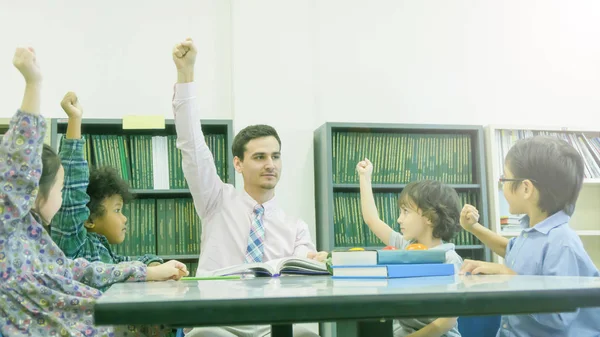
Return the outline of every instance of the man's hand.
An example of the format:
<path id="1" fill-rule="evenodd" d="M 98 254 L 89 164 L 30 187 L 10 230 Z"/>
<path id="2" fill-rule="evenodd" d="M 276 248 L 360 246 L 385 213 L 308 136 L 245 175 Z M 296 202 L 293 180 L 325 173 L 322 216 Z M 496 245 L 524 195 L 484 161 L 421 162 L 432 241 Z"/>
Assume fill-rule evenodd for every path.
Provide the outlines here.
<path id="1" fill-rule="evenodd" d="M 465 204 L 463 208 L 460 215 L 460 224 L 465 230 L 470 232 L 473 227 L 476 223 L 478 223 L 479 218 L 479 214 L 477 209 L 473 206 L 468 204 Z"/>
<path id="2" fill-rule="evenodd" d="M 61 106 L 69 118 L 77 119 L 81 119 L 83 112 L 83 110 L 77 96 L 73 91 L 66 93 L 61 102 Z"/>
<path id="3" fill-rule="evenodd" d="M 307 258 L 319 261 L 320 262 L 324 262 L 327 258 L 328 254 L 329 253 L 325 251 L 317 252 L 312 252 L 312 251 L 307 253 Z"/>
<path id="4" fill-rule="evenodd" d="M 511 275 L 518 275 L 514 271 L 502 264 L 480 261 L 465 259 L 460 271 L 460 274 L 465 274 L 469 273 L 475 275 L 479 274 L 494 275 L 498 274 Z"/>
<path id="5" fill-rule="evenodd" d="M 14 55 L 13 60 L 13 64 L 21 73 L 25 80 L 27 84 L 37 84 L 42 81 L 42 77 L 39 65 L 38 65 L 35 52 L 33 48 L 17 48 Z"/>
<path id="6" fill-rule="evenodd" d="M 187 276 L 189 273 L 185 264 L 175 260 L 171 260 L 167 262 L 158 266 L 147 267 L 147 274 L 146 281 L 159 281 L 174 280 L 178 280 L 182 277 Z"/>
<path id="7" fill-rule="evenodd" d="M 373 169 L 373 165 L 370 161 L 369 159 L 365 158 L 365 159 L 357 164 L 356 170 L 358 171 L 359 175 L 364 176 L 370 179 L 372 175 Z"/>
<path id="8" fill-rule="evenodd" d="M 148 267 L 158 266 L 162 264 L 161 263 L 156 261 L 153 261 L 155 262 L 151 262 L 149 265 L 148 263 Z"/>
<path id="9" fill-rule="evenodd" d="M 186 40 L 182 42 L 177 44 L 173 49 L 173 59 L 177 69 L 178 73 L 178 83 L 184 83 L 193 82 L 194 69 L 197 52 L 197 50 L 191 38 L 187 38 Z"/>

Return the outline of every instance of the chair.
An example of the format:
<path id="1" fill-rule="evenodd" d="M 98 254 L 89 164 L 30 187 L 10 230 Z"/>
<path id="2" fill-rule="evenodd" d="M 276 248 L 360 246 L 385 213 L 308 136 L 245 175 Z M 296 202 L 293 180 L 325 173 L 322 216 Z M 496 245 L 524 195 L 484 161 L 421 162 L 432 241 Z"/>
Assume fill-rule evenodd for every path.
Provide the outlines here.
<path id="1" fill-rule="evenodd" d="M 500 320 L 501 316 L 465 316 L 458 318 L 458 329 L 462 337 L 495 337 L 500 326 Z"/>

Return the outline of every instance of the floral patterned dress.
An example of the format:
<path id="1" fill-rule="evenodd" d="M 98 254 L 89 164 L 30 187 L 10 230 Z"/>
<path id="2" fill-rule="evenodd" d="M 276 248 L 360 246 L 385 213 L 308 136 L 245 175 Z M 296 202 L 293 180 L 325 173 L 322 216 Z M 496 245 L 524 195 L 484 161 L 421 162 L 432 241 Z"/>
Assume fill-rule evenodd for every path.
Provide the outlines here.
<path id="1" fill-rule="evenodd" d="M 93 323 L 93 311 L 95 300 L 103 294 L 98 289 L 117 282 L 145 280 L 147 267 L 141 262 L 128 262 L 117 264 L 91 263 L 84 259 L 68 259 L 51 238 L 33 211 L 42 169 L 41 157 L 46 126 L 45 118 L 18 111 L 12 119 L 8 131 L 2 138 L 0 145 L 0 332 L 4 337 L 21 336 L 140 336 L 143 329 L 133 327 L 96 327 Z M 155 330 L 152 334 L 161 333 Z"/>

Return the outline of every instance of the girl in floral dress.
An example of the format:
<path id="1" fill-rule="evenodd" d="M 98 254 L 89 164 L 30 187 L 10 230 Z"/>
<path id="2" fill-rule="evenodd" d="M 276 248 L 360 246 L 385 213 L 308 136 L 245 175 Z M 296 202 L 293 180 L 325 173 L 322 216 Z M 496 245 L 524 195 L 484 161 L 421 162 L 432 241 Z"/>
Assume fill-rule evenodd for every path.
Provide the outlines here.
<path id="1" fill-rule="evenodd" d="M 158 328 L 118 327 L 98 327 L 93 324 L 94 303 L 102 294 L 97 288 L 124 281 L 149 281 L 177 279 L 188 274 L 185 265 L 177 261 L 171 261 L 155 267 L 148 267 L 140 262 L 126 262 L 118 264 L 91 263 L 83 259 L 69 260 L 53 241 L 43 225 L 49 223 L 60 207 L 64 173 L 59 157 L 51 148 L 43 144 L 47 126 L 44 118 L 39 115 L 41 76 L 33 48 L 18 48 L 12 62 L 25 78 L 26 87 L 21 109 L 12 117 L 9 128 L 0 142 L 0 332 L 4 337 L 21 336 L 141 336 L 143 331 L 155 331 L 148 333 L 155 335 L 166 332 Z"/>

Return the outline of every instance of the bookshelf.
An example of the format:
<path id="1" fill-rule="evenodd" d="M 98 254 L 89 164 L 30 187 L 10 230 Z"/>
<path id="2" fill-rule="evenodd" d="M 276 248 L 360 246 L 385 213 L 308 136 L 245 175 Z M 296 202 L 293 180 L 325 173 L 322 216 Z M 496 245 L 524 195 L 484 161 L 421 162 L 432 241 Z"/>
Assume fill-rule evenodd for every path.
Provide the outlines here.
<path id="1" fill-rule="evenodd" d="M 479 126 L 451 125 L 430 125 L 351 123 L 333 123 L 327 122 L 314 131 L 315 194 L 317 243 L 318 250 L 343 250 L 353 247 L 381 248 L 384 244 L 372 235 L 362 219 L 359 200 L 359 178 L 355 168 L 359 161 L 368 156 L 374 166 L 372 187 L 381 219 L 394 229 L 399 230 L 396 220 L 399 215 L 397 200 L 402 189 L 411 181 L 428 178 L 446 182 L 456 189 L 463 202 L 475 203 L 480 212 L 482 224 L 489 227 L 484 152 L 483 128 Z M 471 235 L 461 230 L 455 237 L 456 250 L 462 257 L 490 261 L 490 251 Z M 325 337 L 339 335 L 335 323 L 320 323 L 320 335 Z"/>
<path id="2" fill-rule="evenodd" d="M 576 143 L 576 148 L 580 153 L 585 152 L 583 157 L 587 167 L 583 186 L 579 196 L 574 214 L 569 224 L 579 235 L 588 253 L 596 265 L 600 268 L 600 224 L 596 221 L 600 216 L 600 176 L 598 170 L 600 166 L 600 129 L 595 129 L 537 126 L 505 125 L 493 125 L 485 127 L 485 142 L 487 157 L 487 163 L 490 209 L 490 219 L 493 231 L 508 238 L 518 236 L 521 231 L 517 224 L 519 215 L 509 215 L 508 205 L 498 182 L 500 177 L 503 173 L 504 157 L 510 147 L 517 140 L 539 134 L 546 134 L 564 139 L 572 145 Z M 508 217 L 508 224 L 501 225 L 501 217 Z M 503 262 L 503 257 L 494 256 L 496 261 Z M 586 141 L 579 137 L 585 137 Z"/>
<path id="3" fill-rule="evenodd" d="M 124 179 L 128 180 L 135 199 L 124 207 L 123 212 L 128 218 L 128 235 L 123 243 L 112 247 L 118 254 L 134 256 L 148 253 L 157 255 L 166 260 L 176 259 L 188 264 L 189 270 L 195 270 L 200 250 L 201 222 L 195 211 L 190 193 L 181 170 L 181 153 L 175 147 L 176 133 L 174 120 L 165 120 L 165 129 L 123 129 L 122 119 L 82 119 L 82 134 L 86 139 L 85 155 L 90 166 L 114 166 Z M 225 182 L 233 184 L 235 176 L 230 148 L 233 138 L 232 120 L 202 120 L 201 122 L 206 141 L 214 156 L 218 173 Z M 58 150 L 61 139 L 66 131 L 68 119 L 52 119 L 51 124 L 51 145 Z"/>
<path id="4" fill-rule="evenodd" d="M 430 125 L 351 123 L 325 123 L 314 131 L 315 178 L 315 191 L 317 226 L 317 244 L 319 250 L 347 249 L 353 247 L 380 248 L 384 245 L 372 234 L 364 223 L 360 211 L 358 175 L 355 170 L 355 165 L 366 156 L 374 163 L 373 190 L 381 219 L 397 231 L 399 227 L 396 221 L 399 215 L 397 204 L 398 196 L 407 183 L 417 180 L 430 179 L 443 181 L 456 189 L 462 201 L 476 204 L 480 211 L 482 224 L 488 225 L 488 214 L 485 165 L 483 149 L 483 130 L 482 126 L 458 125 Z M 459 254 L 465 258 L 490 260 L 490 251 L 471 235 L 461 230 L 455 237 L 453 241 Z"/>

